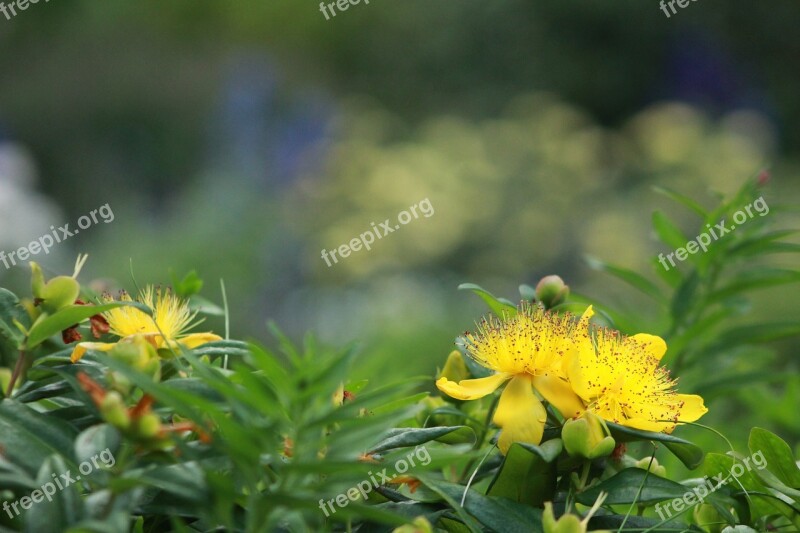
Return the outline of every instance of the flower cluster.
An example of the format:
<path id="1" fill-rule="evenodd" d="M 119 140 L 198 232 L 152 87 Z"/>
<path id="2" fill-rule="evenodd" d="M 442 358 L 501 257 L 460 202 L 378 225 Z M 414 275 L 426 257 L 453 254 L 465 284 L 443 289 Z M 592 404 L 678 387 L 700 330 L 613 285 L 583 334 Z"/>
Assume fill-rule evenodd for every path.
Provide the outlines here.
<path id="1" fill-rule="evenodd" d="M 558 314 L 524 302 L 514 316 L 490 317 L 481 321 L 475 334 L 465 333 L 463 347 L 469 357 L 495 373 L 485 378 L 452 381 L 445 375 L 435 383 L 441 391 L 455 399 L 470 400 L 482 398 L 508 382 L 500 397 L 493 420 L 503 430 L 498 441 L 499 447 L 504 454 L 513 442 L 541 443 L 547 413 L 540 397 L 558 410 L 565 419 L 579 418 L 588 412 L 605 420 L 636 429 L 670 433 L 678 422 L 694 422 L 707 411 L 700 396 L 675 393 L 675 382 L 660 362 L 666 351 L 666 343 L 659 337 L 646 334 L 626 336 L 617 331 L 590 325 L 591 307 L 579 318 L 569 314 Z"/>
<path id="2" fill-rule="evenodd" d="M 138 338 L 144 338 L 157 350 L 180 350 L 180 347 L 191 349 L 207 343 L 221 340 L 220 336 L 208 332 L 187 334 L 186 331 L 198 324 L 195 320 L 197 313 L 191 312 L 186 301 L 179 298 L 168 289 L 156 288 L 147 285 L 140 293 L 137 300 L 152 310 L 153 317 L 133 307 L 121 307 L 113 309 L 103 314 L 111 334 L 121 338 L 120 343 L 129 343 Z M 73 363 L 81 359 L 87 350 L 108 351 L 115 347 L 118 343 L 82 342 L 74 347 L 71 357 Z M 123 291 L 118 301 L 133 301 L 129 294 Z M 103 300 L 105 304 L 116 301 L 109 295 L 104 295 Z"/>

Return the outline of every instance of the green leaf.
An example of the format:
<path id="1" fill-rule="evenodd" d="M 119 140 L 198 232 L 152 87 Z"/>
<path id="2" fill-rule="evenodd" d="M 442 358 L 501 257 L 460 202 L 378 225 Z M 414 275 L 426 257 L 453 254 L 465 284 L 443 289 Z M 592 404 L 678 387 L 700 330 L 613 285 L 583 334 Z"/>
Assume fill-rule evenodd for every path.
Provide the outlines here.
<path id="1" fill-rule="evenodd" d="M 77 431 L 71 426 L 53 417 L 42 414 L 24 405 L 12 400 L 7 399 L 0 402 L 0 447 L 9 461 L 20 466 L 33 475 L 37 473 L 42 465 L 51 455 L 61 454 L 74 464 L 73 444 Z"/>
<path id="2" fill-rule="evenodd" d="M 522 299 L 532 302 L 536 300 L 536 289 L 526 284 L 521 284 L 519 287 L 519 292 Z"/>
<path id="3" fill-rule="evenodd" d="M 776 435 L 762 428 L 755 427 L 751 430 L 748 443 L 751 454 L 762 453 L 766 463 L 766 468 L 788 487 L 800 489 L 800 469 L 797 465 L 791 449 L 787 443 Z"/>
<path id="4" fill-rule="evenodd" d="M 507 499 L 481 495 L 472 489 L 468 491 L 463 508 L 460 504 L 465 488 L 464 486 L 434 479 L 426 475 L 418 475 L 419 479 L 425 486 L 443 497 L 459 516 L 470 525 L 472 521 L 464 515 L 464 511 L 473 517 L 490 530 L 505 533 L 542 533 L 542 511 Z"/>
<path id="5" fill-rule="evenodd" d="M 758 492 L 766 492 L 766 489 L 759 479 L 743 467 L 740 462 L 736 462 L 744 470 L 737 478 L 731 474 L 735 463 L 732 456 L 715 453 L 708 453 L 703 466 L 704 472 L 709 479 L 713 480 L 716 491 L 727 491 L 735 494 L 741 492 L 743 487 L 745 492 L 749 493 L 748 500 L 751 514 L 755 517 L 773 514 L 777 512 L 784 512 L 789 509 L 772 499 L 759 497 L 751 493 Z"/>
<path id="6" fill-rule="evenodd" d="M 53 531 L 53 526 L 57 524 L 60 531 L 64 530 L 81 519 L 82 509 L 82 503 L 76 484 L 69 484 L 59 491 L 53 476 L 60 480 L 64 479 L 62 474 L 72 478 L 78 483 L 81 475 L 78 471 L 67 464 L 61 456 L 55 455 L 47 458 L 38 473 L 37 482 L 51 494 L 52 502 L 46 499 L 34 505 L 25 515 L 25 532 L 36 533 L 44 531 Z M 65 485 L 70 482 L 63 480 Z"/>
<path id="7" fill-rule="evenodd" d="M 707 303 L 710 304 L 751 290 L 767 288 L 792 283 L 800 282 L 800 271 L 785 269 L 769 268 L 759 268 L 761 269 L 748 271 L 740 274 L 724 286 L 710 294 L 707 299 Z"/>
<path id="8" fill-rule="evenodd" d="M 609 264 L 591 257 L 586 257 L 586 261 L 591 268 L 598 271 L 607 273 L 623 281 L 659 302 L 665 304 L 667 303 L 667 299 L 658 287 L 653 283 L 639 274 L 629 270 Z"/>
<path id="9" fill-rule="evenodd" d="M 617 442 L 652 441 L 661 442 L 688 468 L 692 470 L 698 467 L 703 462 L 704 452 L 700 447 L 692 443 L 669 434 L 644 431 L 630 428 L 609 422 L 606 422 L 611 434 Z"/>
<path id="10" fill-rule="evenodd" d="M 775 242 L 784 237 L 793 235 L 799 232 L 800 230 L 780 230 L 766 233 L 760 232 L 757 234 L 743 239 L 732 246 L 728 251 L 729 256 L 741 256 L 745 257 L 773 253 L 791 253 L 800 250 L 800 245 L 784 242 Z"/>
<path id="11" fill-rule="evenodd" d="M 107 424 L 99 424 L 88 428 L 81 433 L 75 440 L 75 454 L 78 462 L 90 461 L 98 456 L 102 452 L 107 452 L 114 456 L 117 454 L 121 444 L 121 435 L 116 429 Z"/>
<path id="12" fill-rule="evenodd" d="M 704 219 L 708 216 L 707 210 L 694 200 L 689 197 L 665 187 L 657 186 L 653 186 L 653 191 L 659 194 L 661 194 L 673 200 L 690 209 L 699 215 Z"/>
<path id="13" fill-rule="evenodd" d="M 674 294 L 671 306 L 671 312 L 674 321 L 678 322 L 687 314 L 693 304 L 695 295 L 700 283 L 700 278 L 697 271 L 693 271 L 687 278 L 685 278 Z"/>
<path id="14" fill-rule="evenodd" d="M 207 355 L 210 357 L 217 357 L 227 355 L 242 358 L 248 356 L 250 352 L 250 345 L 246 342 L 231 340 L 221 340 L 207 343 L 192 349 L 192 353 L 197 357 Z"/>
<path id="15" fill-rule="evenodd" d="M 718 340 L 713 346 L 709 347 L 708 351 L 720 351 L 746 344 L 753 344 L 769 342 L 780 339 L 792 337 L 796 336 L 800 334 L 800 325 L 796 322 L 778 322 L 780 323 L 762 324 L 736 327 L 721 333 Z"/>
<path id="16" fill-rule="evenodd" d="M 543 442 L 540 446 L 518 443 L 512 444 L 507 453 L 499 470 L 489 486 L 487 494 L 491 496 L 507 498 L 516 502 L 525 504 L 535 507 L 542 507 L 545 501 L 551 501 L 555 493 L 557 476 L 555 460 L 562 451 L 563 446 L 561 439 L 554 439 Z"/>
<path id="17" fill-rule="evenodd" d="M 704 530 L 694 525 L 689 525 L 677 519 L 665 522 L 657 519 L 638 516 L 612 515 L 599 515 L 599 513 L 591 518 L 589 522 L 590 531 L 604 530 L 613 531 L 620 531 L 639 532 L 665 532 L 678 533 L 695 532 L 704 533 Z M 626 526 L 622 529 L 623 524 Z"/>
<path id="18" fill-rule="evenodd" d="M 398 428 L 390 430 L 387 436 L 379 443 L 371 449 L 370 454 L 379 453 L 393 449 L 411 447 L 426 443 L 433 440 L 444 442 L 449 444 L 462 443 L 474 444 L 476 439 L 475 432 L 470 427 L 464 426 L 450 426 L 451 427 L 413 428 Z"/>
<path id="19" fill-rule="evenodd" d="M 608 496 L 604 503 L 608 505 L 637 503 L 644 504 L 650 504 L 677 498 L 682 498 L 691 489 L 678 483 L 647 472 L 644 468 L 627 468 L 609 478 L 577 495 L 577 501 L 585 505 L 592 505 L 597 499 L 601 492 L 607 492 Z"/>
<path id="20" fill-rule="evenodd" d="M 659 211 L 654 211 L 652 218 L 652 223 L 655 231 L 661 241 L 673 249 L 683 248 L 689 240 L 677 226 L 665 215 Z"/>
<path id="21" fill-rule="evenodd" d="M 67 306 L 52 315 L 37 320 L 30 329 L 25 345 L 25 349 L 31 350 L 52 336 L 97 314 L 125 306 L 134 307 L 147 314 L 151 314 L 150 308 L 143 304 L 136 302 L 130 302 L 120 301 L 96 306 L 78 305 Z"/>
<path id="22" fill-rule="evenodd" d="M 211 301 L 199 295 L 195 294 L 189 298 L 189 306 L 192 311 L 198 311 L 203 314 L 213 316 L 224 316 L 225 312 L 224 309 Z"/>
<path id="23" fill-rule="evenodd" d="M 513 303 L 505 299 L 496 297 L 478 285 L 470 283 L 465 283 L 458 286 L 458 290 L 470 290 L 480 297 L 489 307 L 494 314 L 503 319 L 508 318 L 513 318 L 517 313 L 517 308 Z"/>
<path id="24" fill-rule="evenodd" d="M 18 322 L 29 328 L 30 320 L 26 311 L 20 304 L 18 297 L 10 291 L 0 288 L 0 337 L 11 343 L 16 350 L 20 347 L 24 339 L 24 335 L 20 329 L 14 323 Z"/>
<path id="25" fill-rule="evenodd" d="M 132 470 L 125 473 L 126 478 L 151 487 L 159 489 L 183 502 L 190 501 L 200 503 L 208 502 L 210 495 L 206 485 L 204 470 L 196 463 L 182 463 L 145 470 Z"/>
<path id="26" fill-rule="evenodd" d="M 186 274 L 183 279 L 179 281 L 174 275 L 172 275 L 173 289 L 176 295 L 182 298 L 187 298 L 200 292 L 203 286 L 203 282 L 195 270 L 192 270 Z"/>

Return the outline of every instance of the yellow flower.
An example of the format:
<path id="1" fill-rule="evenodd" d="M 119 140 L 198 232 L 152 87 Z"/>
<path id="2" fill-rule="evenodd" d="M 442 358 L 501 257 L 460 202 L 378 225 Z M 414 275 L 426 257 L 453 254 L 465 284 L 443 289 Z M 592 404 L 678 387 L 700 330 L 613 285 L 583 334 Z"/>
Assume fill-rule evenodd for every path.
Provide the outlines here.
<path id="1" fill-rule="evenodd" d="M 590 331 L 588 327 L 588 319 L 592 312 L 590 307 L 586 315 L 587 321 L 581 324 L 583 330 L 576 338 L 576 350 L 567 363 L 567 373 L 573 389 L 584 401 L 588 409 L 606 420 L 636 429 L 670 433 L 678 422 L 694 422 L 707 412 L 701 396 L 680 394 L 675 392 L 676 381 L 672 380 L 667 369 L 659 364 L 668 347 L 661 337 L 645 334 L 625 336 L 616 331 L 602 328 Z"/>
<path id="2" fill-rule="evenodd" d="M 196 312 L 191 313 L 187 302 L 174 295 L 170 290 L 147 286 L 141 291 L 137 300 L 152 309 L 153 313 L 152 317 L 136 308 L 127 306 L 116 308 L 102 314 L 108 322 L 110 333 L 121 338 L 121 342 L 129 342 L 136 336 L 145 337 L 156 349 L 165 348 L 177 349 L 181 346 L 190 349 L 206 343 L 221 340 L 220 336 L 210 333 L 202 333 L 186 334 L 186 331 L 197 325 Z M 87 350 L 109 351 L 117 343 L 81 342 L 74 347 L 71 357 L 73 363 L 81 359 Z M 130 295 L 122 291 L 119 301 L 132 301 Z M 110 295 L 104 295 L 103 299 L 106 304 L 115 301 Z"/>
<path id="3" fill-rule="evenodd" d="M 566 417 L 579 416 L 584 410 L 583 405 L 568 383 L 564 370 L 564 358 L 569 358 L 574 347 L 571 337 L 575 325 L 572 315 L 560 315 L 523 303 L 514 317 L 484 319 L 478 326 L 477 334 L 466 333 L 464 347 L 469 355 L 481 365 L 497 373 L 488 377 L 454 382 L 442 377 L 435 383 L 440 390 L 451 397 L 462 400 L 478 399 L 491 393 L 509 380 L 500 398 L 492 421 L 503 429 L 497 444 L 504 455 L 513 442 L 539 443 L 543 435 L 546 411 L 534 389 Z"/>

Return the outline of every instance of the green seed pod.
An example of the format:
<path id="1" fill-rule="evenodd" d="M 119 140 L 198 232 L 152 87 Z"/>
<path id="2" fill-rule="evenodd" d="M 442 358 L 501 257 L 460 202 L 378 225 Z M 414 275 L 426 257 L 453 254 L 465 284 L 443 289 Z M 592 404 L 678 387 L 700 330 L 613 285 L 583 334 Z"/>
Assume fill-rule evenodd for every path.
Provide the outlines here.
<path id="1" fill-rule="evenodd" d="M 80 293 L 80 285 L 75 279 L 65 276 L 59 276 L 52 279 L 45 284 L 42 294 L 42 308 L 49 313 L 54 313 L 63 308 L 74 303 L 77 299 Z"/>
<path id="2" fill-rule="evenodd" d="M 125 375 L 115 371 L 110 371 L 108 374 L 108 380 L 110 388 L 125 396 L 129 394 L 133 386 L 130 380 Z"/>
<path id="3" fill-rule="evenodd" d="M 651 463 L 651 457 L 645 457 L 635 463 L 634 466 L 641 469 L 648 470 L 649 466 L 649 472 L 654 475 L 664 478 L 666 478 L 666 470 L 664 466 L 659 464 L 658 460 L 654 456 Z"/>
<path id="4" fill-rule="evenodd" d="M 695 523 L 709 533 L 720 533 L 725 525 L 725 521 L 714 507 L 712 504 L 703 503 L 694 507 L 693 518 Z"/>
<path id="5" fill-rule="evenodd" d="M 30 265 L 32 273 L 32 279 L 31 283 L 33 296 L 37 299 L 44 299 L 44 291 L 45 283 L 43 273 L 40 266 L 35 262 L 30 262 Z"/>
<path id="6" fill-rule="evenodd" d="M 393 530 L 392 533 L 433 533 L 433 528 L 429 521 L 424 517 L 421 516 L 414 519 L 412 523 L 401 526 Z"/>
<path id="7" fill-rule="evenodd" d="M 159 434 L 162 427 L 160 419 L 156 414 L 148 413 L 141 416 L 136 423 L 136 434 L 143 439 L 155 439 Z"/>
<path id="8" fill-rule="evenodd" d="M 454 350 L 449 355 L 444 366 L 437 379 L 444 377 L 451 381 L 458 382 L 470 378 L 470 374 L 462 355 L 458 350 Z"/>
<path id="9" fill-rule="evenodd" d="M 123 398 L 119 392 L 110 391 L 103 400 L 100 409 L 102 415 L 104 420 L 113 426 L 123 431 L 130 427 L 131 421 L 128 411 Z"/>
<path id="10" fill-rule="evenodd" d="M 542 517 L 543 528 L 545 533 L 586 533 L 586 528 L 577 516 L 569 514 L 562 515 L 560 519 L 556 520 L 552 506 L 552 502 L 546 502 L 544 511 Z"/>
<path id="11" fill-rule="evenodd" d="M 555 275 L 551 275 L 542 278 L 537 285 L 536 290 L 536 297 L 538 301 L 542 303 L 545 307 L 549 309 L 565 301 L 569 294 L 569 288 L 559 276 Z"/>
<path id="12" fill-rule="evenodd" d="M 589 460 L 610 455 L 616 446 L 615 440 L 610 436 L 602 420 L 590 411 L 586 411 L 580 418 L 567 420 L 562 429 L 562 438 L 565 448 L 570 455 L 582 457 Z"/>

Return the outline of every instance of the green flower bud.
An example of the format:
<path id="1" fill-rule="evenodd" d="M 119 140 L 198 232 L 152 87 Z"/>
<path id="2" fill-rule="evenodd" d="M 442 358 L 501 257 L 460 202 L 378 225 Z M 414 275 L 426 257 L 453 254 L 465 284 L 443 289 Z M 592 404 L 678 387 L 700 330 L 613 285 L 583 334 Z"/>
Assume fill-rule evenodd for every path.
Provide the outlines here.
<path id="1" fill-rule="evenodd" d="M 106 395 L 101 404 L 100 410 L 104 420 L 113 426 L 121 430 L 125 430 L 130 426 L 131 420 L 124 400 L 120 393 L 115 391 L 111 391 Z"/>
<path id="2" fill-rule="evenodd" d="M 536 289 L 536 299 L 540 302 L 548 309 L 556 306 L 566 300 L 569 294 L 569 288 L 559 276 L 555 275 L 550 275 L 542 278 L 538 283 Z"/>
<path id="3" fill-rule="evenodd" d="M 566 450 L 572 456 L 579 456 L 589 460 L 610 455 L 616 446 L 615 440 L 611 437 L 603 420 L 592 412 L 586 411 L 582 416 L 576 419 L 567 420 L 562 429 L 562 439 Z"/>
<path id="4" fill-rule="evenodd" d="M 544 512 L 542 517 L 544 532 L 547 533 L 586 533 L 587 529 L 577 516 L 569 514 L 562 515 L 560 519 L 556 520 L 553 510 L 552 502 L 546 502 Z"/>
<path id="5" fill-rule="evenodd" d="M 449 355 L 443 368 L 436 379 L 444 377 L 451 381 L 458 382 L 470 378 L 470 374 L 462 355 L 458 350 L 454 350 Z"/>
<path id="6" fill-rule="evenodd" d="M 124 374 L 114 371 L 110 371 L 107 375 L 109 387 L 123 395 L 127 396 L 130 392 L 133 385 L 129 379 Z"/>
<path id="7" fill-rule="evenodd" d="M 32 280 L 31 284 L 33 297 L 39 299 L 44 299 L 44 289 L 45 285 L 44 276 L 40 266 L 35 262 L 30 262 L 30 265 L 32 273 Z"/>
<path id="8" fill-rule="evenodd" d="M 54 313 L 67 306 L 75 303 L 80 293 L 80 285 L 75 279 L 65 276 L 59 276 L 52 279 L 46 283 L 42 292 L 42 301 L 41 305 L 44 311 L 50 313 Z"/>
<path id="9" fill-rule="evenodd" d="M 141 416 L 136 422 L 136 432 L 139 437 L 145 439 L 155 439 L 159 434 L 162 427 L 160 418 L 156 415 L 152 413 L 148 413 Z"/>
<path id="10" fill-rule="evenodd" d="M 438 396 L 429 396 L 419 401 L 423 408 L 416 416 L 417 421 L 421 426 L 427 422 L 431 425 L 435 426 L 439 425 L 441 426 L 458 425 L 458 420 L 456 415 L 440 414 L 432 414 L 436 409 L 450 405 Z"/>
<path id="11" fill-rule="evenodd" d="M 155 349 L 144 337 L 137 336 L 132 338 L 129 342 L 123 342 L 117 343 L 113 349 L 109 352 L 109 356 L 131 367 L 144 372 L 146 368 L 150 368 L 151 362 L 158 359 L 158 355 Z"/>
<path id="12" fill-rule="evenodd" d="M 712 504 L 703 503 L 694 507 L 693 514 L 693 518 L 695 523 L 709 533 L 721 533 L 722 529 L 725 525 L 725 521 Z"/>
<path id="13" fill-rule="evenodd" d="M 152 377 L 154 382 L 160 382 L 161 378 L 161 361 L 157 358 L 153 358 L 140 370 L 144 373 Z"/>
<path id="14" fill-rule="evenodd" d="M 657 459 L 653 457 L 651 462 L 651 457 L 645 457 L 640 460 L 635 462 L 634 466 L 641 469 L 648 470 L 649 465 L 649 472 L 654 475 L 664 478 L 666 478 L 666 470 L 664 466 L 659 464 Z"/>
<path id="15" fill-rule="evenodd" d="M 7 391 L 11 380 L 12 372 L 9 368 L 0 368 L 0 398 Z"/>
<path id="16" fill-rule="evenodd" d="M 414 519 L 412 523 L 401 526 L 393 530 L 392 533 L 433 533 L 433 527 L 425 517 L 421 516 Z"/>

